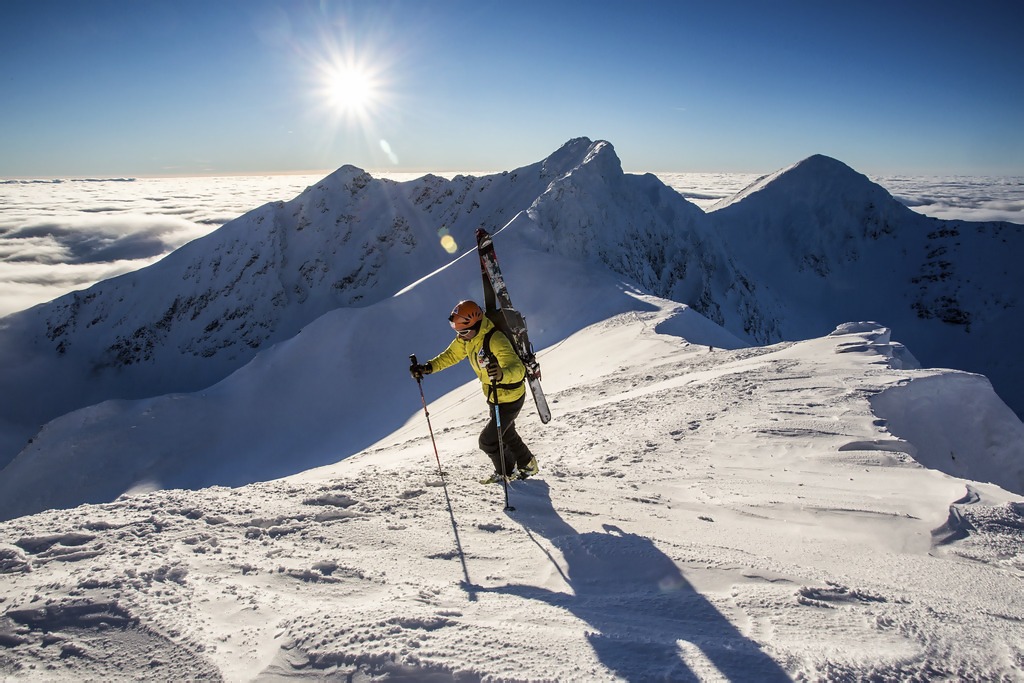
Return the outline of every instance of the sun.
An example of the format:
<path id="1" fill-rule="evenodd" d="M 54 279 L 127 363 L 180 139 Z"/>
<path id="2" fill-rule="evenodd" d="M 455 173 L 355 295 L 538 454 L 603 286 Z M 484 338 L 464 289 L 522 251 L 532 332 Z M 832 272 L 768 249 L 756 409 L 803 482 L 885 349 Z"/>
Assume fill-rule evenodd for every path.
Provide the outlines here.
<path id="1" fill-rule="evenodd" d="M 398 165 L 398 157 L 386 138 L 400 123 L 401 90 L 404 59 L 404 53 L 390 44 L 365 35 L 359 39 L 349 36 L 324 34 L 316 41 L 297 45 L 296 74 L 304 85 L 302 98 L 306 113 L 322 141 L 323 154 L 345 147 L 349 160 L 355 148 L 379 165 Z"/>
<path id="2" fill-rule="evenodd" d="M 384 81 L 380 70 L 354 59 L 340 59 L 336 58 L 322 62 L 318 65 L 316 95 L 323 109 L 339 123 L 346 122 L 350 124 L 365 125 L 377 116 L 386 98 Z"/>
<path id="3" fill-rule="evenodd" d="M 376 104 L 380 94 L 380 85 L 366 69 L 351 65 L 334 65 L 325 72 L 323 90 L 329 108 L 339 114 L 361 118 L 371 113 Z"/>

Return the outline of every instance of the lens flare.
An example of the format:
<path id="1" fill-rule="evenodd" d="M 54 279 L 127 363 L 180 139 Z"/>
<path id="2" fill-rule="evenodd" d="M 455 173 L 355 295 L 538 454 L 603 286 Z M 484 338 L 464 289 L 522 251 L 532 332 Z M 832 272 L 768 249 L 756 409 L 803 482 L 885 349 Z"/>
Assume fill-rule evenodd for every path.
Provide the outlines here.
<path id="1" fill-rule="evenodd" d="M 451 235 L 447 227 L 442 225 L 442 228 L 437 231 L 440 238 L 440 243 L 447 253 L 452 254 L 456 254 L 458 247 L 456 240 Z"/>
<path id="2" fill-rule="evenodd" d="M 390 145 L 387 140 L 381 139 L 379 143 L 381 149 L 385 154 L 393 165 L 399 165 L 399 160 L 397 154 L 394 153 Z"/>

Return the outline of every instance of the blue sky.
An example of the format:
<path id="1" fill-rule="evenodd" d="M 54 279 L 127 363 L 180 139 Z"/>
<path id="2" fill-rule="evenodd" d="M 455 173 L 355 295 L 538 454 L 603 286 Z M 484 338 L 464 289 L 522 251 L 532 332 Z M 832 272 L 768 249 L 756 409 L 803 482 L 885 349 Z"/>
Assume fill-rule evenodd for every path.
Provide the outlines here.
<path id="1" fill-rule="evenodd" d="M 1019 2 L 885 1 L 668 2 L 616 1 L 361 0 L 357 2 L 260 0 L 5 0 L 0 3 L 0 59 L 4 65 L 0 103 L 0 177 L 122 176 L 253 173 L 330 170 L 347 163 L 371 170 L 504 170 L 541 160 L 570 138 L 584 136 L 612 141 L 627 171 L 713 171 L 770 172 L 817 152 L 833 156 L 866 173 L 1024 175 L 1024 49 L 1019 33 Z M 347 69 L 363 82 L 357 89 L 336 73 Z M 365 97 L 357 103 L 345 98 L 360 88 Z"/>

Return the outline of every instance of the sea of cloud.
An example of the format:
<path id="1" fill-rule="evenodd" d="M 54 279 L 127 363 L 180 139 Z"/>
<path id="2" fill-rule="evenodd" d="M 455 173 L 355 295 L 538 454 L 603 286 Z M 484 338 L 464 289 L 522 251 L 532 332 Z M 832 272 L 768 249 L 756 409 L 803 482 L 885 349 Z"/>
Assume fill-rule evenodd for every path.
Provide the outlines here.
<path id="1" fill-rule="evenodd" d="M 280 176 L 107 179 L 36 181 L 0 181 L 0 315 L 5 315 L 150 264 L 189 241 L 206 234 L 239 215 L 268 202 L 292 198 L 321 176 Z"/>
<path id="2" fill-rule="evenodd" d="M 0 180 L 0 316 L 42 303 L 69 292 L 150 264 L 178 247 L 269 201 L 289 200 L 326 174 L 265 176 L 48 180 Z M 980 221 L 1001 220 L 1024 224 L 1024 178 L 890 176 L 872 178 L 913 210 L 938 218 Z M 705 210 L 759 178 L 757 174 L 713 173 L 658 173 L 659 179 Z M 397 180 L 409 180 L 423 174 L 378 174 Z"/>

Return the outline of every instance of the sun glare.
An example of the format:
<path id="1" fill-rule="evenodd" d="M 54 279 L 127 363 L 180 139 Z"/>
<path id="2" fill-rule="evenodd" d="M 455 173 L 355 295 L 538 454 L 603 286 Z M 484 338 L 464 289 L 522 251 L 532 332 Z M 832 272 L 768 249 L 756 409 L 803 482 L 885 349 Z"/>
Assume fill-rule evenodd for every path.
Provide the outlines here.
<path id="1" fill-rule="evenodd" d="M 352 160 L 358 151 L 370 166 L 399 165 L 397 152 L 387 140 L 396 126 L 398 102 L 396 73 L 402 52 L 383 39 L 377 40 L 371 35 L 357 38 L 345 35 L 343 28 L 336 34 L 323 34 L 318 41 L 302 45 L 299 54 L 302 78 L 306 83 L 306 99 L 310 106 L 308 111 L 322 140 L 323 153 L 327 155 L 344 147 L 347 162 Z"/>
<path id="2" fill-rule="evenodd" d="M 379 86 L 367 71 L 358 67 L 350 66 L 334 66 L 325 73 L 324 90 L 328 106 L 337 113 L 362 117 L 368 115 L 372 110 L 378 95 Z"/>

